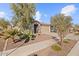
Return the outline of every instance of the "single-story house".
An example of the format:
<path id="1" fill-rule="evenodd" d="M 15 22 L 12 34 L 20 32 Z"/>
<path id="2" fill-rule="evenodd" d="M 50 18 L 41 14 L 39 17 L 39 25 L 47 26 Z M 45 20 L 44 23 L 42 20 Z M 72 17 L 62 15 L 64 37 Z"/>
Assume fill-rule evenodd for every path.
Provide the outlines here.
<path id="1" fill-rule="evenodd" d="M 56 29 L 52 26 L 49 24 L 45 24 L 35 20 L 33 23 L 33 32 L 36 33 L 47 33 L 52 32 L 56 32 Z M 69 33 L 73 32 L 73 27 L 70 27 L 69 32 L 68 30 Z"/>
<path id="2" fill-rule="evenodd" d="M 34 21 L 33 24 L 33 32 L 36 33 L 45 33 L 46 32 L 47 33 L 52 31 L 50 30 L 51 28 L 50 24 L 45 24 L 38 21 Z"/>

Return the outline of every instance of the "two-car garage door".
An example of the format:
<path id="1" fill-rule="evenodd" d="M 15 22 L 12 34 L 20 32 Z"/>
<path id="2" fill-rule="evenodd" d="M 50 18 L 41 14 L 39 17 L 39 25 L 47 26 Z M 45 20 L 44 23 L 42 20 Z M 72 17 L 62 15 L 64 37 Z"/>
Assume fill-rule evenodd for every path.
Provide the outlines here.
<path id="1" fill-rule="evenodd" d="M 50 31 L 50 26 L 46 25 L 42 25 L 41 28 L 41 33 L 49 33 Z"/>

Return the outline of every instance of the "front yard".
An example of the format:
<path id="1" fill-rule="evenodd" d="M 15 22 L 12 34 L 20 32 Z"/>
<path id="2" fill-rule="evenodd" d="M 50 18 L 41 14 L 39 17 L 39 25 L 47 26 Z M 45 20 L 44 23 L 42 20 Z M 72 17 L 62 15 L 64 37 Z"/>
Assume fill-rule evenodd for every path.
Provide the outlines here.
<path id="1" fill-rule="evenodd" d="M 31 40 L 29 41 L 30 42 L 24 43 L 24 40 L 19 42 L 21 42 L 13 43 L 12 39 L 10 39 L 8 40 L 8 43 L 7 43 L 8 45 L 7 45 L 7 49 L 6 50 L 9 50 L 14 48 L 16 48 L 20 46 L 24 46 L 29 44 L 36 43 L 36 42 L 40 42 L 41 41 L 47 40 L 51 38 L 50 36 L 44 34 L 42 34 L 38 36 L 34 40 Z M 5 43 L 5 40 L 2 39 L 0 39 L 0 51 L 2 51 L 3 50 L 4 44 Z M 23 44 L 24 43 L 24 44 Z"/>
<path id="2" fill-rule="evenodd" d="M 66 56 L 71 50 L 77 42 L 78 40 L 74 40 L 77 38 L 78 39 L 78 37 L 77 36 L 73 36 L 75 35 L 73 34 L 74 35 L 70 34 L 66 37 L 72 39 L 67 41 L 65 40 L 63 43 L 63 45 L 61 49 L 59 47 L 55 46 L 54 45 L 54 50 L 52 47 L 53 45 L 46 48 L 33 53 L 28 56 L 32 56 L 36 55 L 41 56 Z M 34 39 L 36 40 L 30 40 L 30 41 L 26 43 L 25 44 L 23 39 L 22 41 L 15 43 L 13 43 L 12 39 L 9 39 L 8 42 L 7 49 L 5 50 L 11 50 L 9 49 L 17 48 L 27 45 L 39 42 L 41 41 L 42 43 L 42 41 L 52 39 L 52 42 L 54 40 L 50 35 L 44 34 L 40 34 L 42 35 L 36 35 L 38 36 Z M 5 41 L 2 39 L 0 39 L 0 52 L 3 50 L 4 44 Z M 53 33 L 52 35 L 54 35 Z M 55 49 L 56 49 L 56 50 L 55 51 Z M 19 53 L 19 52 L 18 51 L 18 53 Z"/>
<path id="3" fill-rule="evenodd" d="M 36 52 L 30 55 L 31 56 L 37 55 L 38 56 L 66 56 L 71 50 L 77 42 L 76 40 L 70 40 L 69 43 L 63 43 L 62 49 L 58 51 L 55 51 L 51 46 L 44 49 Z"/>

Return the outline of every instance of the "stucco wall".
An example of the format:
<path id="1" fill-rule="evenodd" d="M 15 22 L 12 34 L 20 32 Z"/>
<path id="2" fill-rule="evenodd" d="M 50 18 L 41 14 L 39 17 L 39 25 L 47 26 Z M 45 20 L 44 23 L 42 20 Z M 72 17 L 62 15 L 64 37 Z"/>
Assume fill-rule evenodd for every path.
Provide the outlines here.
<path id="1" fill-rule="evenodd" d="M 38 24 L 37 31 L 37 33 L 49 33 L 50 31 L 50 24 L 41 24 L 40 22 L 36 21 L 34 21 L 33 26 L 33 32 L 34 30 L 34 24 Z"/>
<path id="2" fill-rule="evenodd" d="M 46 25 L 42 25 L 41 28 L 41 33 L 49 33 L 50 31 L 50 26 Z"/>

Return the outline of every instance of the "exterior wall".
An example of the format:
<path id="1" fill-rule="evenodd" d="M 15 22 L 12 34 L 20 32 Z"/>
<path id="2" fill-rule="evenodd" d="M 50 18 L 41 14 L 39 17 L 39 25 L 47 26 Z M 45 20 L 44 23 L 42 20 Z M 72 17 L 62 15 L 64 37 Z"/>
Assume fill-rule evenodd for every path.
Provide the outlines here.
<path id="1" fill-rule="evenodd" d="M 40 22 L 36 21 L 34 21 L 32 28 L 34 33 L 34 24 L 38 24 L 37 31 L 37 33 L 40 33 L 38 34 L 43 33 L 49 33 L 50 31 L 50 25 L 48 24 L 41 24 Z"/>
<path id="2" fill-rule="evenodd" d="M 41 33 L 49 33 L 50 31 L 50 26 L 48 25 L 42 25 L 41 28 Z"/>

